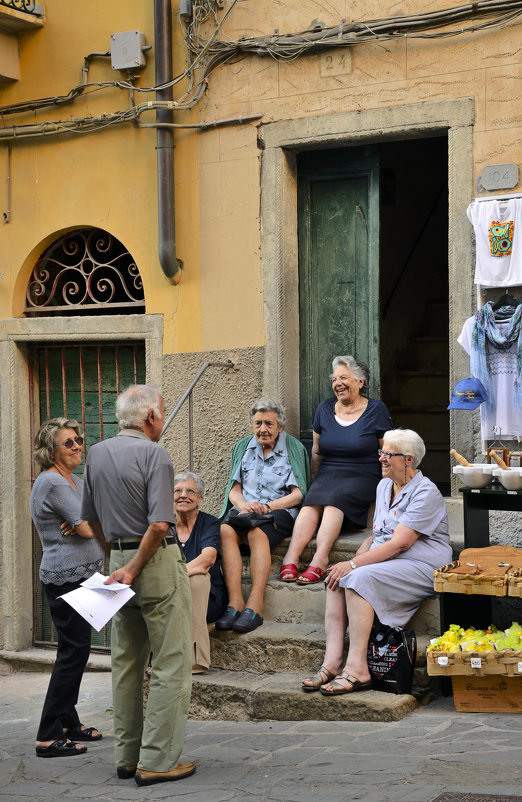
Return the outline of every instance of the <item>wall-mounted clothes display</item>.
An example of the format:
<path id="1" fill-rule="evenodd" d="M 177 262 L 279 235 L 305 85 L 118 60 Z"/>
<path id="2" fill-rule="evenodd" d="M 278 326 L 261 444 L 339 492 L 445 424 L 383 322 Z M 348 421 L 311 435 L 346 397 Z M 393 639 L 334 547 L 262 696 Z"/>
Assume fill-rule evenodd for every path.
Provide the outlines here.
<path id="1" fill-rule="evenodd" d="M 506 199 L 475 200 L 467 207 L 467 215 L 474 228 L 476 240 L 476 260 L 475 283 L 485 287 L 505 287 L 522 285 L 522 197 Z"/>
<path id="2" fill-rule="evenodd" d="M 488 302 L 473 315 L 466 320 L 458 341 L 470 356 L 470 373 L 481 381 L 487 393 L 487 399 L 481 406 L 481 416 L 482 438 L 486 440 L 494 440 L 500 432 L 501 437 L 515 439 L 522 434 L 522 304 L 515 307 L 506 305 L 495 310 L 492 302 Z"/>

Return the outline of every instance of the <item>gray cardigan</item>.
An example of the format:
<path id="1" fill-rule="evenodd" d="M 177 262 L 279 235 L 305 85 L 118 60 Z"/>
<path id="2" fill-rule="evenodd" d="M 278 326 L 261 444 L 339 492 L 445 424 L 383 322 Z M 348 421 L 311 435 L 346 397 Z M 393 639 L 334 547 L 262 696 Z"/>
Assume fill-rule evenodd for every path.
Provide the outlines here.
<path id="1" fill-rule="evenodd" d="M 96 539 L 85 539 L 76 534 L 64 536 L 59 527 L 65 520 L 73 526 L 81 521 L 80 513 L 82 481 L 78 476 L 73 476 L 76 489 L 61 475 L 52 470 L 43 472 L 37 477 L 32 489 L 30 499 L 31 515 L 42 544 L 43 552 L 40 568 L 40 578 L 44 584 L 61 584 L 87 578 L 103 567 L 103 550 Z"/>

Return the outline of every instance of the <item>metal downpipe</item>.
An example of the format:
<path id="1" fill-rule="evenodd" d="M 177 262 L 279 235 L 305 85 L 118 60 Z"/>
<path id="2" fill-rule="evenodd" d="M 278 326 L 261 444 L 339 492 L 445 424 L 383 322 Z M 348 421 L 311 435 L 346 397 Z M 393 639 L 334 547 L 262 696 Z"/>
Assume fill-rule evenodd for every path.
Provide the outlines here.
<path id="1" fill-rule="evenodd" d="M 158 252 L 160 264 L 165 275 L 171 283 L 176 284 L 180 281 L 182 274 L 182 262 L 176 256 L 174 178 L 174 137 L 172 129 L 158 127 L 156 137 L 158 197 Z M 172 42 L 172 17 L 171 0 L 154 0 L 155 77 L 156 85 L 159 86 L 172 80 L 173 47 Z M 170 110 L 156 110 L 156 123 L 173 123 L 173 112 Z M 156 100 L 173 100 L 173 87 L 156 91 Z"/>

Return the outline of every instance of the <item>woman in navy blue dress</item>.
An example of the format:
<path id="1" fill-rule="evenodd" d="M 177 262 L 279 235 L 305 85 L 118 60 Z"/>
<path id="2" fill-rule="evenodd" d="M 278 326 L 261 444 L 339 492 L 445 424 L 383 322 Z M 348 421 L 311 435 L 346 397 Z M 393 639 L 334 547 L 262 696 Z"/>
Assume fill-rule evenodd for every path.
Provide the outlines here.
<path id="1" fill-rule="evenodd" d="M 361 392 L 368 386 L 369 374 L 367 366 L 350 356 L 338 356 L 333 360 L 332 388 L 336 397 L 326 399 L 318 406 L 313 423 L 313 441 L 311 467 L 312 482 L 294 526 L 292 538 L 280 571 L 280 580 L 288 582 L 296 581 L 300 584 L 312 584 L 322 580 L 326 574 L 330 551 L 340 532 L 345 520 L 354 528 L 366 528 L 369 505 L 374 501 L 376 488 L 381 476 L 378 454 L 384 432 L 393 427 L 387 407 L 379 400 L 366 398 Z M 308 568 L 298 577 L 298 561 L 304 549 L 316 533 L 316 552 Z"/>

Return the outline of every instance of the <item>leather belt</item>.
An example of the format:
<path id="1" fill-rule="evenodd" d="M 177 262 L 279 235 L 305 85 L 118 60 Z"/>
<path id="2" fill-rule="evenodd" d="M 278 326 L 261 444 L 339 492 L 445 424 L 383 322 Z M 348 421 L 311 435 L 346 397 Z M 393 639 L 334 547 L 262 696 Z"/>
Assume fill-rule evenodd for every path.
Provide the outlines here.
<path id="1" fill-rule="evenodd" d="M 111 543 L 111 550 L 126 550 L 135 549 L 139 548 L 139 545 L 142 539 L 125 540 L 121 538 Z M 173 537 L 165 537 L 162 541 L 162 545 L 171 545 L 176 543 L 176 539 Z"/>

